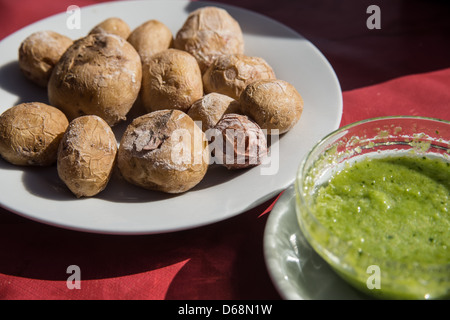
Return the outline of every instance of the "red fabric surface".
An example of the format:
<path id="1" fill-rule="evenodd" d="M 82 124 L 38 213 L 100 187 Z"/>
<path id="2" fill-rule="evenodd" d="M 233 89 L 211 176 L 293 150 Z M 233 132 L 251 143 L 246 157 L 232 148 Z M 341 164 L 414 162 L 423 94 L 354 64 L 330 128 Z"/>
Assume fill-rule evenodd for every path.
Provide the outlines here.
<path id="1" fill-rule="evenodd" d="M 230 219 L 204 227 L 169 234 L 130 236 L 99 235 L 61 229 L 27 220 L 0 208 L 0 299 L 276 299 L 280 298 L 267 273 L 262 250 L 263 232 L 270 210 L 276 201 L 275 198 L 255 208 Z M 373 1 L 347 0 L 338 1 L 316 0 L 293 1 L 285 0 L 229 0 L 219 1 L 255 11 L 282 22 L 305 36 L 320 49 L 335 68 L 343 90 L 344 108 L 341 125 L 374 116 L 406 114 L 436 117 L 450 120 L 450 86 L 449 5 L 444 1 Z M 82 6 L 102 1 L 86 0 L 80 1 L 64 0 L 60 1 L 0 0 L 0 39 L 28 24 L 56 13 L 64 12 L 69 5 Z M 382 29 L 368 30 L 365 23 L 367 18 L 366 9 L 372 3 L 381 7 Z M 66 268 L 74 264 L 81 267 L 81 290 L 68 290 Z"/>
<path id="2" fill-rule="evenodd" d="M 431 117 L 450 120 L 450 67 L 442 70 L 425 73 L 406 76 L 391 80 L 375 85 L 343 92 L 344 108 L 341 125 L 347 124 L 372 117 L 400 115 L 405 115 Z"/>

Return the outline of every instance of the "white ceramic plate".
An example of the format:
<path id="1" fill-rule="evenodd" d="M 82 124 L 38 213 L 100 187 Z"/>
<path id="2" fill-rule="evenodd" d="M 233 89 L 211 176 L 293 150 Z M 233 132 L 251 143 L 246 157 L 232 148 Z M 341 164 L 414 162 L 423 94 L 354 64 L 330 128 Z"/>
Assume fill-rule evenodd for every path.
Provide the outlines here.
<path id="1" fill-rule="evenodd" d="M 0 159 L 0 202 L 3 207 L 31 219 L 56 226 L 83 231 L 116 234 L 143 234 L 167 232 L 196 227 L 223 220 L 248 210 L 268 200 L 289 186 L 293 181 L 296 169 L 301 158 L 319 139 L 339 126 L 342 112 L 342 96 L 340 86 L 333 69 L 317 48 L 300 35 L 280 23 L 250 11 L 214 3 L 166 0 L 162 1 L 120 1 L 84 7 L 80 12 L 81 29 L 70 30 L 65 23 L 71 15 L 65 12 L 45 19 L 24 28 L 4 39 L 0 44 L 0 113 L 21 102 L 39 101 L 48 103 L 46 91 L 26 81 L 18 70 L 17 51 L 21 42 L 33 32 L 40 30 L 54 30 L 75 39 L 86 35 L 91 28 L 108 17 L 119 16 L 133 28 L 150 19 L 156 19 L 166 24 L 175 35 L 190 12 L 204 5 L 216 5 L 225 9 L 239 22 L 244 33 L 246 55 L 262 56 L 275 70 L 277 77 L 293 84 L 304 98 L 304 110 L 301 120 L 293 129 L 272 144 L 273 155 L 270 164 L 242 171 L 230 172 L 223 168 L 213 164 L 202 182 L 189 192 L 179 195 L 168 195 L 147 191 L 126 183 L 114 176 L 105 190 L 95 197 L 86 199 L 76 199 L 58 178 L 55 167 L 47 168 L 20 168 L 12 166 Z M 113 128 L 119 138 L 126 124 Z"/>
<path id="2" fill-rule="evenodd" d="M 352 299 L 370 299 L 352 287 L 337 275 L 331 268 L 310 246 L 299 228 L 295 211 L 295 193 L 294 188 L 292 184 L 280 197 L 274 205 L 267 222 L 264 235 L 264 255 L 269 274 L 276 288 L 283 299 L 292 300 L 324 300 L 328 299 L 337 300 Z"/>

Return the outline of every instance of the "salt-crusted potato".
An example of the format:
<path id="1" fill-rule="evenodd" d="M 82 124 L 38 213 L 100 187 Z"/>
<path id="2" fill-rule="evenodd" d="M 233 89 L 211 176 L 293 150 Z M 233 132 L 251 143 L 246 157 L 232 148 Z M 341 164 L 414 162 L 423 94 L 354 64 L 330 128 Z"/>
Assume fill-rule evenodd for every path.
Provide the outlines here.
<path id="1" fill-rule="evenodd" d="M 46 104 L 37 102 L 31 103 L 24 103 L 14 106 L 3 113 L 0 117 L 0 155 L 9 162 L 16 165 L 31 166 L 48 166 L 56 163 L 58 146 L 69 123 L 65 115 L 59 110 Z"/>
<path id="2" fill-rule="evenodd" d="M 77 197 L 90 197 L 96 195 L 104 189 L 109 181 L 115 163 L 117 151 L 117 141 L 109 125 L 100 117 L 93 115 L 79 117 L 71 121 L 63 137 L 59 147 L 57 161 L 57 171 L 60 178 L 72 192 Z"/>
<path id="3" fill-rule="evenodd" d="M 194 102 L 203 96 L 203 85 L 200 70 L 197 62 L 192 55 L 184 51 L 171 48 L 155 54 L 148 60 L 143 61 L 142 72 L 142 79 L 141 98 L 142 104 L 148 112 L 165 109 L 176 109 L 186 112 L 192 104 Z"/>
<path id="4" fill-rule="evenodd" d="M 18 53 L 18 60 L 19 66 L 25 77 L 40 86 L 47 87 L 48 82 L 52 71 L 55 65 L 59 60 L 62 55 L 73 42 L 70 38 L 53 31 L 38 31 L 27 37 L 20 45 Z"/>
<path id="5" fill-rule="evenodd" d="M 207 171 L 209 160 L 209 148 L 204 134 L 201 130 L 187 114 L 178 110 L 160 110 L 135 118 L 127 128 L 121 140 L 118 155 L 118 167 L 124 179 L 131 183 L 144 188 L 169 193 L 182 193 L 192 188 L 202 180 Z"/>
<path id="6" fill-rule="evenodd" d="M 103 21 L 97 25 L 93 28 L 91 30 L 88 34 L 103 33 L 108 33 L 117 35 L 125 39 L 127 39 L 131 32 L 131 30 L 128 24 L 123 20 L 117 17 L 112 17 Z"/>
<path id="7" fill-rule="evenodd" d="M 141 84 L 142 74 L 142 67 L 139 55 L 133 47 L 124 39 L 116 35 L 104 33 L 98 33 L 89 35 L 76 41 L 63 55 L 53 70 L 48 86 L 48 97 L 51 104 L 61 109 L 70 120 L 83 115 L 96 115 L 103 118 L 111 127 L 125 118 L 138 96 Z"/>
<path id="8" fill-rule="evenodd" d="M 189 52 L 196 58 L 203 73 L 216 58 L 224 54 L 244 54 L 244 38 L 239 24 L 226 10 L 215 7 L 202 7 L 190 13 L 180 30 L 178 31 L 174 40 L 174 47 Z"/>
<path id="9" fill-rule="evenodd" d="M 234 54 L 230 55 L 223 55 L 219 57 L 208 67 L 203 76 L 204 93 L 218 92 L 229 96 L 237 100 L 238 100 L 241 93 L 247 85 L 254 81 L 262 79 L 275 79 L 276 77 L 272 68 L 263 58 L 243 55 L 244 54 Z"/>
<path id="10" fill-rule="evenodd" d="M 214 129 L 218 131 L 215 138 L 221 138 L 222 148 L 214 148 L 214 154 L 217 163 L 221 164 L 230 170 L 249 168 L 261 164 L 262 160 L 267 154 L 267 140 L 261 128 L 253 121 L 244 115 L 231 113 L 223 116 L 216 125 Z M 221 145 L 213 142 L 216 147 Z"/>
<path id="11" fill-rule="evenodd" d="M 287 132 L 297 123 L 301 116 L 303 109 L 303 99 L 299 93 L 293 85 L 285 81 L 277 79 L 269 80 L 258 80 L 248 85 L 242 93 L 239 100 L 241 105 L 242 112 L 251 118 L 263 129 L 267 129 L 268 134 L 277 134 L 273 129 L 277 129 L 279 134 Z"/>
<path id="12" fill-rule="evenodd" d="M 173 40 L 173 36 L 171 30 L 163 23 L 157 20 L 149 20 L 140 25 L 132 31 L 127 40 L 130 42 L 139 54 L 142 61 L 146 60 L 154 54 L 167 49 L 172 45 Z"/>
<path id="13" fill-rule="evenodd" d="M 224 114 L 233 113 L 239 113 L 240 107 L 239 102 L 232 98 L 226 95 L 218 93 L 210 93 L 205 95 L 201 98 L 193 103 L 188 111 L 188 115 L 197 123 L 201 125 L 202 130 L 205 131 L 214 127 Z"/>

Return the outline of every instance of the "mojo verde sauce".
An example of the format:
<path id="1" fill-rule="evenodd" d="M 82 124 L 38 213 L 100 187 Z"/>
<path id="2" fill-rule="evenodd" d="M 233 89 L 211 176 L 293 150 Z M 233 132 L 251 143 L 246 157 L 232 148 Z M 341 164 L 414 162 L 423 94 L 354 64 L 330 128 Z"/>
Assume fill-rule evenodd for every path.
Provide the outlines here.
<path id="1" fill-rule="evenodd" d="M 332 177 L 329 182 L 318 190 L 314 210 L 316 218 L 333 234 L 350 244 L 354 249 L 349 260 L 356 265 L 367 255 L 381 261 L 394 261 L 403 267 L 396 272 L 404 279 L 408 277 L 408 273 L 418 265 L 447 265 L 445 272 L 449 273 L 450 255 L 450 164 L 438 158 L 400 155 L 380 158 L 366 158 L 347 166 Z M 425 269 L 422 274 L 424 283 L 428 282 L 430 276 Z M 361 265 L 360 268 L 368 268 Z"/>

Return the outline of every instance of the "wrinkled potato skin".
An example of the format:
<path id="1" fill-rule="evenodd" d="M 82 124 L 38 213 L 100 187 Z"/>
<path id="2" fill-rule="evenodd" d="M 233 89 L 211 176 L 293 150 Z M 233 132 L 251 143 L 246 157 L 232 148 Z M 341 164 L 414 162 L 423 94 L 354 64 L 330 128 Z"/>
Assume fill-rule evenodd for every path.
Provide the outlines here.
<path id="1" fill-rule="evenodd" d="M 131 30 L 129 26 L 126 22 L 121 19 L 117 17 L 112 17 L 103 21 L 94 27 L 89 33 L 90 34 L 101 33 L 108 33 L 117 35 L 125 39 L 127 39 L 131 32 Z"/>
<path id="2" fill-rule="evenodd" d="M 19 48 L 18 57 L 19 66 L 25 77 L 41 87 L 47 87 L 48 82 L 52 71 L 55 65 L 63 54 L 73 43 L 72 39 L 53 31 L 38 31 L 27 37 L 21 44 Z"/>
<path id="3" fill-rule="evenodd" d="M 17 105 L 5 111 L 0 117 L 0 155 L 6 160 L 14 165 L 29 166 L 49 166 L 56 162 L 58 146 L 69 123 L 65 115 L 59 110 L 43 103 L 36 102 L 32 103 L 25 103 Z"/>
<path id="4" fill-rule="evenodd" d="M 70 120 L 83 115 L 96 115 L 102 118 L 111 126 L 125 119 L 139 93 L 142 76 L 142 68 L 140 58 L 135 49 L 124 39 L 116 35 L 99 33 L 90 35 L 76 41 L 64 54 L 53 70 L 48 87 L 48 97 L 51 104 L 61 109 Z"/>
<path id="5" fill-rule="evenodd" d="M 104 120 L 96 116 L 90 115 L 77 118 L 70 122 L 69 126 L 59 146 L 57 162 L 57 169 L 59 177 L 63 181 L 76 197 L 90 197 L 95 195 L 104 190 L 110 178 L 115 162 L 117 151 L 117 141 L 110 127 Z"/>
<path id="6" fill-rule="evenodd" d="M 253 57 L 240 54 L 233 55 L 224 55 L 217 58 L 209 67 L 203 76 L 204 93 L 217 92 L 230 96 L 238 101 L 240 95 L 247 85 L 254 81 L 262 79 L 275 79 L 276 77 L 274 72 L 270 65 L 263 59 L 259 57 Z"/>
<path id="7" fill-rule="evenodd" d="M 215 157 L 224 166 L 229 170 L 242 169 L 259 165 L 264 157 L 267 155 L 267 140 L 261 128 L 253 121 L 244 115 L 231 113 L 223 116 L 214 128 L 221 133 L 223 149 L 214 149 Z M 227 154 L 230 150 L 234 150 L 232 154 Z"/>
<path id="8" fill-rule="evenodd" d="M 161 22 L 157 20 L 150 20 L 142 24 L 132 31 L 127 40 L 130 42 L 139 54 L 142 61 L 149 59 L 153 54 L 157 53 L 170 48 L 173 42 L 173 36 L 171 31 L 166 25 Z"/>
<path id="9" fill-rule="evenodd" d="M 215 7 L 202 7 L 190 13 L 180 30 L 178 31 L 174 40 L 174 47 L 181 50 L 191 53 L 197 60 L 203 74 L 211 63 L 218 57 L 224 54 L 244 54 L 244 41 L 242 31 L 239 24 L 226 10 Z"/>
<path id="10" fill-rule="evenodd" d="M 213 128 L 222 117 L 224 114 L 235 113 L 240 113 L 240 107 L 239 102 L 229 96 L 218 93 L 209 93 L 193 103 L 190 109 L 189 108 L 188 115 L 195 121 L 201 123 L 201 127 L 203 131 Z"/>
<path id="11" fill-rule="evenodd" d="M 131 183 L 146 189 L 170 193 L 182 193 L 192 188 L 202 180 L 207 171 L 209 160 L 209 148 L 204 134 L 188 115 L 178 110 L 159 110 L 136 118 L 127 128 L 121 140 L 118 155 L 118 167 L 124 179 Z M 175 151 L 181 144 L 186 151 L 189 143 L 191 151 L 184 163 L 178 156 L 181 152 Z M 183 139 L 181 143 L 178 135 L 174 136 L 175 130 L 187 130 L 191 138 Z M 172 153 L 177 157 L 172 160 Z"/>
<path id="12" fill-rule="evenodd" d="M 303 109 L 303 99 L 294 86 L 287 82 L 278 79 L 272 80 L 258 80 L 248 85 L 242 93 L 239 100 L 242 108 L 242 112 L 251 118 L 263 129 L 267 129 L 268 134 L 277 134 L 271 130 L 277 128 L 279 134 L 287 132 L 297 123 L 301 116 Z"/>
<path id="13" fill-rule="evenodd" d="M 203 96 L 203 85 L 200 70 L 197 62 L 194 57 L 187 52 L 171 48 L 158 53 L 154 55 L 147 61 L 143 62 L 143 70 L 141 96 L 142 103 L 145 109 L 149 112 L 166 109 L 174 109 L 186 112 L 194 102 Z"/>

